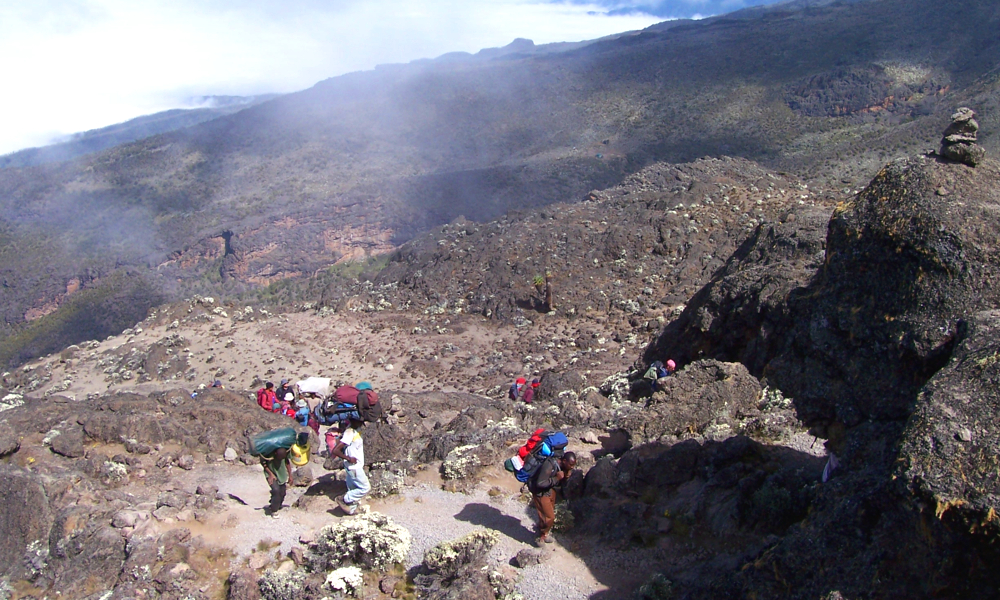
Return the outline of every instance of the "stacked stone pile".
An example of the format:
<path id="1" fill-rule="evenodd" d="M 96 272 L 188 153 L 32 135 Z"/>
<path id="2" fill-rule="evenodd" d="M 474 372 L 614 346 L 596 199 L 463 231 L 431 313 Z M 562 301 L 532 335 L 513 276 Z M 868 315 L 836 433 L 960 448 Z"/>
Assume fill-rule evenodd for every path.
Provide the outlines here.
<path id="1" fill-rule="evenodd" d="M 952 122 L 944 133 L 939 154 L 948 159 L 975 167 L 985 158 L 985 150 L 976 143 L 979 126 L 975 118 L 976 114 L 971 108 L 961 107 L 952 116 Z"/>

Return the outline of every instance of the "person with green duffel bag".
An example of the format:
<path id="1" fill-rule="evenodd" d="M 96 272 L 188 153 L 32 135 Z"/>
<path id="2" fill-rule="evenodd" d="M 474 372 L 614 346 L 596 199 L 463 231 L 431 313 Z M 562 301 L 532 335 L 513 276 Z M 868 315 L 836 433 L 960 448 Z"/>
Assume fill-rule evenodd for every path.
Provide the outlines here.
<path id="1" fill-rule="evenodd" d="M 295 429 L 290 427 L 260 433 L 250 437 L 250 453 L 259 457 L 264 470 L 265 477 L 270 489 L 270 501 L 267 511 L 274 518 L 282 507 L 291 473 L 292 462 L 299 466 L 308 463 L 308 432 L 296 433 Z"/>

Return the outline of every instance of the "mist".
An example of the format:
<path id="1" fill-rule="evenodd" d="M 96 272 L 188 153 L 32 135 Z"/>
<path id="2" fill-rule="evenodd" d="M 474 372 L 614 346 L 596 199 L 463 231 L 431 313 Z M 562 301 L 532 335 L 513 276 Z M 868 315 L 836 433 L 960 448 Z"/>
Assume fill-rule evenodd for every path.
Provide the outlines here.
<path id="1" fill-rule="evenodd" d="M 538 44 L 562 41 L 579 41 L 646 27 L 663 19 L 637 8 L 624 14 L 621 5 L 510 0 L 476 3 L 454 0 L 379 0 L 374 2 L 301 0 L 281 3 L 265 0 L 242 3 L 237 10 L 227 3 L 187 0 L 134 3 L 123 0 L 51 0 L 27 5 L 0 5 L 0 52 L 11 59 L 5 61 L 5 93 L 0 101 L 0 154 L 49 143 L 72 133 L 98 128 L 162 110 L 199 106 L 203 96 L 283 93 L 304 89 L 326 78 L 387 63 L 400 63 L 456 51 L 474 52 L 484 48 L 503 46 L 518 37 L 530 38 Z"/>

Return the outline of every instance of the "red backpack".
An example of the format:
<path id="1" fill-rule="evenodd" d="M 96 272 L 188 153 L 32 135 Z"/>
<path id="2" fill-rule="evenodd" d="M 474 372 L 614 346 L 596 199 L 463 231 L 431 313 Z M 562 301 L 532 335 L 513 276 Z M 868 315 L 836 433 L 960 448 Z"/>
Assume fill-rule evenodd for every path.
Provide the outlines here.
<path id="1" fill-rule="evenodd" d="M 256 391 L 257 402 L 262 409 L 269 411 L 273 411 L 276 397 L 273 391 L 270 391 L 265 388 L 261 388 Z"/>
<path id="2" fill-rule="evenodd" d="M 535 431 L 521 448 L 519 448 L 518 453 L 519 458 L 523 461 L 543 440 L 545 433 L 545 428 L 540 428 Z"/>

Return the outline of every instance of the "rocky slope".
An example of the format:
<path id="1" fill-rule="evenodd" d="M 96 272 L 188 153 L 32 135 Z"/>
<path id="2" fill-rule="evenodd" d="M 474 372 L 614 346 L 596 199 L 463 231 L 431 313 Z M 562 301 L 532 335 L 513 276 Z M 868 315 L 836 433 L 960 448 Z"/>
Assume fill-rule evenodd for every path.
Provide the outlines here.
<path id="1" fill-rule="evenodd" d="M 994 298 L 998 163 L 989 159 L 974 168 L 930 155 L 889 163 L 855 199 L 838 207 L 830 221 L 822 261 L 815 258 L 820 239 L 795 247 L 788 232 L 772 230 L 782 246 L 756 243 L 694 299 L 683 314 L 647 352 L 647 357 L 676 354 L 692 361 L 691 351 L 723 360 L 739 360 L 793 398 L 798 417 L 828 441 L 847 473 L 813 499 L 813 511 L 793 533 L 721 588 L 765 591 L 769 596 L 794 588 L 796 597 L 814 597 L 836 588 L 848 596 L 940 595 L 950 597 L 991 597 L 996 586 L 994 540 L 995 483 L 989 449 L 994 442 L 990 423 L 991 395 L 981 387 L 990 376 L 990 343 L 983 336 L 992 326 Z M 831 551 L 845 576 L 830 575 L 815 566 L 829 559 Z"/>
<path id="2" fill-rule="evenodd" d="M 572 585 L 536 586 L 533 571 L 519 579 L 510 563 L 563 578 L 543 565 L 549 553 L 520 555 L 531 535 L 520 519 L 470 499 L 455 516 L 495 530 L 454 541 L 436 538 L 412 512 L 373 499 L 373 507 L 404 516 L 431 551 L 404 576 L 362 552 L 338 526 L 308 535 L 328 523 L 341 482 L 318 463 L 296 476 L 306 491 L 296 493 L 290 521 L 280 528 L 209 485 L 243 469 L 246 433 L 288 422 L 257 410 L 249 394 L 261 379 L 322 374 L 346 381 L 369 378 L 395 405 L 386 422 L 369 426 L 365 440 L 375 494 L 416 502 L 418 485 L 433 484 L 451 505 L 456 494 L 494 498 L 504 508 L 525 500 L 499 465 L 536 426 L 566 431 L 581 467 L 565 486 L 557 555 L 593 577 L 590 597 L 778 598 L 993 597 L 998 585 L 995 396 L 995 247 L 1000 165 L 988 156 L 974 167 L 926 154 L 888 164 L 865 189 L 827 214 L 822 202 L 786 198 L 796 182 L 737 160 L 652 167 L 623 187 L 594 194 L 591 208 L 609 224 L 587 238 L 582 204 L 544 218 L 531 212 L 503 232 L 502 257 L 491 261 L 484 241 L 502 225 L 455 223 L 409 245 L 389 262 L 402 284 L 373 280 L 329 297 L 328 305 L 281 315 L 203 297 L 165 307 L 118 337 L 69 349 L 4 373 L 0 434 L 6 507 L 5 584 L 17 598 L 59 590 L 82 597 L 205 597 L 221 594 L 227 577 L 230 598 L 325 598 L 357 566 L 371 599 L 413 592 L 424 597 L 512 598 L 581 593 Z M 559 287 L 549 312 L 518 303 L 547 241 L 566 229 L 565 278 L 608 290 L 620 279 L 623 297 L 681 294 L 680 280 L 665 280 L 649 295 L 634 263 L 615 271 L 586 250 L 640 257 L 671 248 L 680 217 L 689 225 L 688 241 L 732 252 L 711 269 L 701 267 L 698 252 L 668 254 L 691 281 L 708 281 L 676 314 L 656 307 L 640 321 L 611 302 L 585 311 L 588 291 Z M 510 378 L 528 372 L 542 379 L 530 406 L 505 399 Z M 669 356 L 680 362 L 679 372 L 651 387 L 640 380 L 646 363 Z M 718 209 L 759 194 L 765 219 Z M 462 297 L 463 278 L 486 265 L 481 291 Z M 687 217 L 671 214 L 673 198 L 690 198 L 701 197 Z M 209 536 L 228 524 L 257 532 L 249 537 Z M 218 377 L 238 391 L 190 389 Z M 369 521 L 338 521 L 353 532 Z M 726 233 L 752 227 L 745 240 Z M 653 334 L 655 317 L 664 316 L 665 327 Z"/>
<path id="3" fill-rule="evenodd" d="M 45 340 L 54 331 L 63 343 L 39 343 L 44 352 L 97 334 L 76 337 L 64 320 L 108 305 L 93 299 L 82 309 L 69 303 L 74 285 L 109 295 L 133 296 L 146 307 L 197 293 L 225 297 L 275 281 L 309 276 L 339 260 L 384 253 L 421 233 L 462 216 L 480 224 L 509 212 L 580 200 L 589 190 L 606 188 L 658 161 L 684 162 L 708 155 L 742 156 L 798 175 L 812 185 L 855 189 L 890 158 L 926 149 L 935 142 L 925 134 L 942 126 L 954 105 L 968 102 L 986 114 L 985 131 L 995 130 L 997 75 L 996 6 L 968 0 L 947 6 L 928 0 L 882 0 L 869 2 L 779 7 L 775 10 L 689 22 L 599 41 L 562 52 L 501 52 L 475 60 L 428 61 L 348 75 L 198 126 L 119 147 L 64 165 L 0 171 L 0 258 L 7 312 L 0 332 L 15 348 L 2 356 L 35 356 L 39 351 L 14 335 Z M 38 324 L 31 320 L 64 306 L 70 315 Z M 92 328 L 104 337 L 132 323 L 117 322 Z M 982 144 L 995 149 L 993 137 L 984 134 Z"/>

